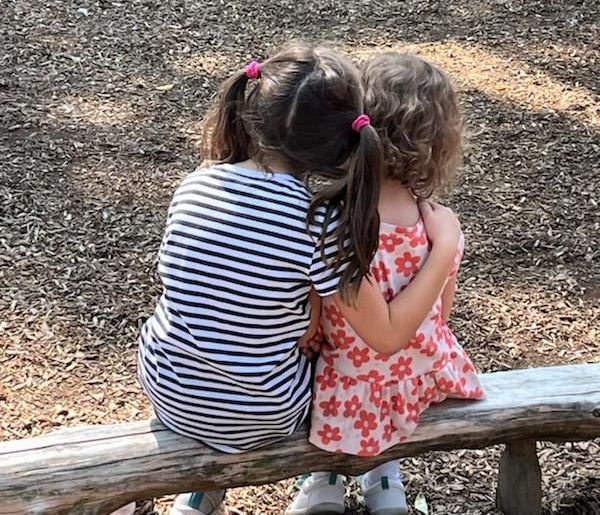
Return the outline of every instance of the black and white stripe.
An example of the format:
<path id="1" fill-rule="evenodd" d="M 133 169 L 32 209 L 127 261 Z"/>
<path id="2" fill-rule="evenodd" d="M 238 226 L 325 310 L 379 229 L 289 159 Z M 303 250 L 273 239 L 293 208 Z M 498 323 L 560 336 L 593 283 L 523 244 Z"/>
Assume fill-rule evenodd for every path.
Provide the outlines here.
<path id="1" fill-rule="evenodd" d="M 302 182 L 288 174 L 269 174 L 232 165 L 222 165 L 197 171 L 186 178 L 176 192 L 168 213 L 167 225 L 159 256 L 159 273 L 165 289 L 153 315 L 144 325 L 140 339 L 139 366 L 141 381 L 160 419 L 173 430 L 227 452 L 240 452 L 292 433 L 306 416 L 310 401 L 311 376 L 310 363 L 299 353 L 296 343 L 308 328 L 310 312 L 308 294 L 312 284 L 323 297 L 337 291 L 340 273 L 334 271 L 328 259 L 338 250 L 332 238 L 328 238 L 324 261 L 317 243 L 321 231 L 319 226 L 305 227 L 311 195 Z"/>

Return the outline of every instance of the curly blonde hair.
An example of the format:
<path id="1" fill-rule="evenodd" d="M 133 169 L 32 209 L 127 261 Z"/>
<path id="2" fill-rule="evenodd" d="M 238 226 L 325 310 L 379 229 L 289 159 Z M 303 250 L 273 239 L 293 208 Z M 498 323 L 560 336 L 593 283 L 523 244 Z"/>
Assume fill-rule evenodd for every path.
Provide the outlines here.
<path id="1" fill-rule="evenodd" d="M 449 184 L 462 160 L 462 139 L 463 119 L 452 83 L 444 72 L 416 55 L 391 52 L 380 55 L 369 62 L 363 69 L 363 82 L 365 90 L 365 108 L 380 136 L 385 152 L 385 177 L 399 180 L 419 198 L 428 198 L 439 189 Z"/>

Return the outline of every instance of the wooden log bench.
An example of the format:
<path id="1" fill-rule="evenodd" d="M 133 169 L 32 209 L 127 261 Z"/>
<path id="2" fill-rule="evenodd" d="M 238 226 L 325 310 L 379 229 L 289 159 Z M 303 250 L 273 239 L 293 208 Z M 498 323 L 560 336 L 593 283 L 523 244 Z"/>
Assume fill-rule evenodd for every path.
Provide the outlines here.
<path id="1" fill-rule="evenodd" d="M 324 452 L 309 444 L 303 431 L 281 443 L 243 454 L 229 455 L 214 451 L 193 440 L 171 432 L 155 420 L 104 426 L 90 426 L 65 430 L 39 437 L 0 443 L 0 514 L 105 514 L 133 500 L 192 490 L 207 490 L 269 483 L 313 470 L 331 470 L 347 474 L 357 475 L 386 460 L 417 455 L 428 451 L 481 448 L 500 443 L 506 444 L 499 466 L 497 501 L 499 509 L 508 515 L 535 515 L 541 511 L 541 475 L 536 453 L 536 441 L 579 441 L 600 436 L 600 364 L 591 364 L 532 369 L 484 374 L 482 378 L 488 396 L 485 401 L 447 401 L 427 411 L 418 429 L 409 441 L 373 458 L 361 458 Z"/>

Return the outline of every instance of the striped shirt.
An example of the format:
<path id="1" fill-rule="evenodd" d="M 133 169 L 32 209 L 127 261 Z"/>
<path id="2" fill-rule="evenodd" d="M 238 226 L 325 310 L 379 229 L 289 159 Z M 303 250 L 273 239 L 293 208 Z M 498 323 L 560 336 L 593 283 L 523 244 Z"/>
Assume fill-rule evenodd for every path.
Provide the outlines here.
<path id="1" fill-rule="evenodd" d="M 159 254 L 158 270 L 164 289 L 154 313 L 141 330 L 139 352 L 139 373 L 142 384 L 160 420 L 170 429 L 226 452 L 240 452 L 292 434 L 308 413 L 311 394 L 311 366 L 297 348 L 297 341 L 308 329 L 310 313 L 308 295 L 312 285 L 322 297 L 336 292 L 342 272 L 334 270 L 329 260 L 338 250 L 331 235 L 337 218 L 328 226 L 324 260 L 318 244 L 324 212 L 317 212 L 317 222 L 307 230 L 306 222 L 311 196 L 306 186 L 291 174 L 270 174 L 233 165 L 220 165 L 194 172 L 186 178 L 176 192 L 168 212 L 167 226 Z"/>

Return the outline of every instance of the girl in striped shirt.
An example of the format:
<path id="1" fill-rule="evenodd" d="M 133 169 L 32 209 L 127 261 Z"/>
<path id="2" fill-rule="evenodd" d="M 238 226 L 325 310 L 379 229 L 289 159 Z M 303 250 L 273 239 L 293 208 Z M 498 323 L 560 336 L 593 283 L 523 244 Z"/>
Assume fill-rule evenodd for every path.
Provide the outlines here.
<path id="1" fill-rule="evenodd" d="M 363 92 L 357 70 L 348 60 L 330 49 L 295 42 L 261 64 L 253 62 L 226 81 L 205 123 L 204 156 L 208 164 L 187 177 L 178 189 L 169 208 L 158 268 L 164 291 L 154 312 L 141 331 L 139 353 L 139 377 L 159 419 L 169 428 L 225 452 L 238 453 L 291 435 L 307 416 L 311 397 L 311 364 L 300 350 L 316 332 L 321 298 L 339 293 L 351 303 L 377 249 L 379 222 L 377 207 L 382 169 L 382 149 L 378 135 L 363 112 Z M 223 500 L 224 492 L 180 494 L 171 511 L 173 515 L 210 513 Z M 419 274 L 434 281 L 447 263 L 433 259 Z M 331 182 L 313 196 L 305 180 L 318 174 Z M 423 319 L 431 307 L 414 308 Z"/>

